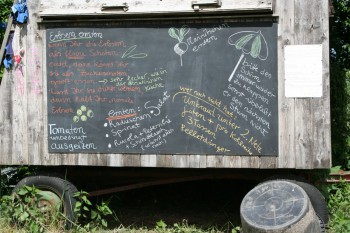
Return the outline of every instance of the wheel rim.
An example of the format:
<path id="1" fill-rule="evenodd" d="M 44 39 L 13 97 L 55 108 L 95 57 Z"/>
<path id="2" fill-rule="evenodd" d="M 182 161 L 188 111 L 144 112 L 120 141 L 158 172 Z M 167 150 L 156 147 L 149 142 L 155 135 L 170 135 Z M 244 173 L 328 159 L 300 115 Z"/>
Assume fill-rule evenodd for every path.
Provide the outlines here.
<path id="1" fill-rule="evenodd" d="M 60 197 L 56 194 L 54 192 L 48 191 L 44 191 L 40 190 L 39 193 L 40 197 L 38 200 L 38 207 L 43 213 L 47 213 L 52 211 L 55 210 L 55 211 L 60 210 L 62 205 L 62 201 Z"/>

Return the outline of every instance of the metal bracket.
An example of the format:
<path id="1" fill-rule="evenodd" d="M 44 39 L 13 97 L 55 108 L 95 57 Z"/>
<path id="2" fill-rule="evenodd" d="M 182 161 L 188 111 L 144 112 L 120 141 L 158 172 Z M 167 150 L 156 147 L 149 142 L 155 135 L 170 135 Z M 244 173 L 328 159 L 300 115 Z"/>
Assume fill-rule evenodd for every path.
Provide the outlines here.
<path id="1" fill-rule="evenodd" d="M 129 5 L 128 7 L 127 3 L 124 3 L 120 5 L 107 5 L 105 2 L 103 5 L 102 3 L 101 10 L 101 11 L 108 10 L 123 10 L 125 12 L 129 10 Z"/>
<path id="2" fill-rule="evenodd" d="M 222 3 L 221 0 L 208 0 L 204 1 L 192 1 L 191 6 L 192 4 L 192 8 L 196 11 L 200 11 L 199 10 L 204 7 L 209 8 L 216 8 L 221 7 Z"/>

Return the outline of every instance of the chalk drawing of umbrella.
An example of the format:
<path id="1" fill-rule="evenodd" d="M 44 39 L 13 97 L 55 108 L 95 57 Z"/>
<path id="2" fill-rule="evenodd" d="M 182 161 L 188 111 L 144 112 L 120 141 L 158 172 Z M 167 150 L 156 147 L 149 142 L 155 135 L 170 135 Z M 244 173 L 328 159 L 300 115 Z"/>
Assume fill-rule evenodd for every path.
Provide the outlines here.
<path id="1" fill-rule="evenodd" d="M 261 31 L 241 31 L 231 35 L 228 39 L 228 43 L 231 45 L 235 46 L 235 48 L 242 51 L 242 53 L 235 67 L 228 80 L 230 82 L 232 79 L 238 67 L 245 55 L 246 54 L 250 54 L 253 58 L 257 58 L 261 60 L 266 60 L 268 56 L 268 46 L 266 42 L 265 38 L 262 34 Z"/>

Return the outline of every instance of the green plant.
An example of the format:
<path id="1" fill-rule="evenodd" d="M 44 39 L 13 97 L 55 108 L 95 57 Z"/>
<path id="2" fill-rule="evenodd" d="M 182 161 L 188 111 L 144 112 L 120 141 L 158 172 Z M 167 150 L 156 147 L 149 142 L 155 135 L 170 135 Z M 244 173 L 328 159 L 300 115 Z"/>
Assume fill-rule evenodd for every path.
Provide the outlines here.
<path id="1" fill-rule="evenodd" d="M 206 229 L 198 228 L 197 226 L 188 224 L 188 222 L 185 218 L 181 223 L 174 223 L 172 227 L 167 224 L 162 220 L 156 222 L 155 228 L 156 232 L 163 233 L 216 233 L 227 232 L 236 233 L 240 232 L 241 228 L 238 226 L 232 226 L 230 222 L 229 225 L 229 229 L 222 230 L 218 229 L 215 227 L 211 227 Z M 142 232 L 146 232 L 148 231 L 144 231 Z M 149 231 L 152 232 L 154 231 Z"/>
<path id="2" fill-rule="evenodd" d="M 341 233 L 345 233 L 350 232 L 350 214 L 349 210 L 350 202 L 350 183 L 344 182 L 346 181 L 341 181 L 341 182 L 333 184 L 327 186 L 328 198 L 328 207 L 330 215 L 330 220 L 328 224 L 330 229 L 334 232 Z"/>
<path id="3" fill-rule="evenodd" d="M 1 85 L 1 81 L 4 74 L 4 69 L 0 64 L 0 83 Z M 2 62 L 2 61 L 1 60 L 1 62 Z"/>
<path id="4" fill-rule="evenodd" d="M 24 232 L 38 233 L 42 232 L 53 231 L 63 232 L 66 225 L 65 222 L 70 220 L 62 213 L 62 201 L 57 201 L 55 206 L 49 206 L 46 204 L 48 199 L 50 199 L 50 193 L 41 190 L 33 186 L 32 187 L 24 185 L 12 195 L 6 195 L 1 197 L 0 202 L 0 214 L 1 226 L 9 226 L 15 229 L 14 232 L 24 229 Z M 73 196 L 78 199 L 75 206 L 74 212 L 77 217 L 72 224 L 75 232 L 94 232 L 98 230 L 107 228 L 107 221 L 105 217 L 112 214 L 112 212 L 108 206 L 109 202 L 103 202 L 100 204 L 96 204 L 94 209 L 92 203 L 87 199 L 88 192 L 80 191 Z"/>
<path id="5" fill-rule="evenodd" d="M 34 166 L 0 166 L 1 175 L 0 178 L 0 196 L 7 195 L 9 195 L 12 191 L 15 186 L 22 178 L 31 174 L 35 172 L 37 168 Z"/>
<path id="6" fill-rule="evenodd" d="M 35 187 L 23 186 L 20 190 L 12 195 L 6 195 L 1 198 L 0 213 L 1 211 L 1 218 L 7 221 L 11 225 L 18 227 L 25 228 L 29 232 L 34 233 L 47 231 L 48 227 L 54 225 L 57 227 L 62 224 L 63 216 L 59 211 L 59 207 L 50 209 L 42 208 L 40 206 L 40 199 L 42 195 L 41 191 Z"/>
<path id="7" fill-rule="evenodd" d="M 0 10 L 1 8 L 0 15 L 0 22 L 6 22 L 9 16 L 10 16 L 11 6 L 13 5 L 14 1 L 10 0 L 0 0 Z M 2 31 L 0 31 L 0 37 L 2 43 L 4 32 Z"/>
<path id="8" fill-rule="evenodd" d="M 106 219 L 105 219 L 108 215 L 112 215 L 112 212 L 108 206 L 109 202 L 102 202 L 100 205 L 96 204 L 94 210 L 92 203 L 87 197 L 88 193 L 84 191 L 80 191 L 74 195 L 77 200 L 74 210 L 77 217 L 77 221 L 81 222 L 83 225 L 76 225 L 76 230 L 84 232 L 84 231 L 89 232 L 93 232 L 99 229 L 103 229 L 107 228 L 108 224 Z"/>
<path id="9" fill-rule="evenodd" d="M 0 0 L 0 10 L 1 8 L 0 15 L 0 22 L 5 22 L 7 21 L 9 16 L 10 16 L 11 6 L 13 5 L 14 1 L 10 0 Z M 2 76 L 3 78 L 4 68 L 2 64 L 2 61 L 0 61 L 0 83 L 1 85 Z M 3 38 L 4 40 L 4 35 L 5 31 L 4 30 L 0 30 L 0 42 L 2 45 Z"/>
<path id="10" fill-rule="evenodd" d="M 334 16 L 330 22 L 330 72 L 331 76 L 330 80 L 331 94 L 331 112 L 332 120 L 331 118 L 332 154 L 332 160 L 334 165 L 341 165 L 345 169 L 350 169 L 350 165 L 349 161 L 350 157 L 350 124 L 349 126 L 350 118 L 350 73 L 349 69 L 350 55 L 350 43 L 349 39 L 350 23 L 350 0 L 333 0 Z"/>

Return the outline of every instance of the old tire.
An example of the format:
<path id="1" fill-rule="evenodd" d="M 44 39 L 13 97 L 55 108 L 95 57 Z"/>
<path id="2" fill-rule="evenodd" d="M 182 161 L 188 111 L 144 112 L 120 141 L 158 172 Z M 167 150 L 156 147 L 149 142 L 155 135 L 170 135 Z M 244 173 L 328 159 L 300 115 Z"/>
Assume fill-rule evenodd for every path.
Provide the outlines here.
<path id="1" fill-rule="evenodd" d="M 61 205 L 60 209 L 66 217 L 65 226 L 68 230 L 72 227 L 72 223 L 74 220 L 74 209 L 76 201 L 74 194 L 78 192 L 77 188 L 71 183 L 68 181 L 57 177 L 42 175 L 34 176 L 27 177 L 21 180 L 15 187 L 13 191 L 15 192 L 19 190 L 23 186 L 34 186 L 45 194 L 43 198 L 37 204 L 39 208 L 53 208 L 53 205 L 58 204 L 54 200 L 58 199 Z M 45 198 L 45 196 L 48 197 L 50 198 Z"/>
<path id="2" fill-rule="evenodd" d="M 270 181 L 259 184 L 246 195 L 242 201 L 240 209 L 242 226 L 243 232 L 258 233 L 264 232 L 275 233 L 284 233 L 305 232 L 322 233 L 318 217 L 315 212 L 310 202 L 308 195 L 299 185 L 286 181 L 279 181 Z"/>
<path id="3" fill-rule="evenodd" d="M 329 220 L 329 214 L 327 206 L 327 204 L 324 197 L 320 191 L 314 186 L 306 182 L 306 180 L 296 176 L 285 176 L 287 177 L 280 176 L 276 176 L 269 178 L 263 182 L 274 180 L 284 180 L 299 185 L 306 192 L 315 211 L 318 216 L 322 221 L 325 225 L 327 225 Z"/>

